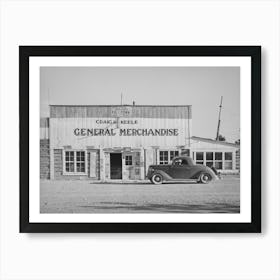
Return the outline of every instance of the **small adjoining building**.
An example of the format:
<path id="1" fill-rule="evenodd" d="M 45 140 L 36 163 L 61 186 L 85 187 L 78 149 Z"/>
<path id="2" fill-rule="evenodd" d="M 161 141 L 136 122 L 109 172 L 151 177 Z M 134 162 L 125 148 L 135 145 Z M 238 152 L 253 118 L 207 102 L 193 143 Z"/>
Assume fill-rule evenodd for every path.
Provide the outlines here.
<path id="1" fill-rule="evenodd" d="M 201 164 L 209 166 L 209 167 L 214 166 L 217 170 L 223 174 L 235 174 L 239 173 L 240 169 L 240 145 L 234 143 L 230 143 L 225 141 L 218 141 L 206 138 L 191 136 L 191 155 L 193 159 L 196 164 Z"/>

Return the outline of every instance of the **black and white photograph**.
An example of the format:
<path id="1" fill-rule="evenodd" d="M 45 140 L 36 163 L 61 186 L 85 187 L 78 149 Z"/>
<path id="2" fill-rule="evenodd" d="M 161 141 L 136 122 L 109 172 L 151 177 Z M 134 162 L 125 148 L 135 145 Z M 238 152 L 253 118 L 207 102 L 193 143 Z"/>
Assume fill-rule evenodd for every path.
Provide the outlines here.
<path id="1" fill-rule="evenodd" d="M 260 92 L 259 82 L 260 68 L 260 47 L 155 47 L 58 47 L 22 46 L 20 50 L 21 64 L 20 86 L 21 118 L 21 224 L 24 232 L 27 224 L 39 231 L 116 232 L 145 232 L 260 231 L 260 182 L 256 171 L 260 166 L 260 124 L 259 120 Z M 29 96 L 28 104 L 23 96 Z M 28 159 L 29 165 L 24 164 Z"/>
<path id="2" fill-rule="evenodd" d="M 40 213 L 47 213 L 240 213 L 240 67 L 40 67 Z"/>

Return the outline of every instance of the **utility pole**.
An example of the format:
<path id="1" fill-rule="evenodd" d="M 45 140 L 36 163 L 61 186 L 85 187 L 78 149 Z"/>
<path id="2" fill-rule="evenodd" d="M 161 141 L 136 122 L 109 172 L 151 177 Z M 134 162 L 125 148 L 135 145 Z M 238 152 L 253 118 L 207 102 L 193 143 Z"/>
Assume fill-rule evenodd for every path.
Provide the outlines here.
<path id="1" fill-rule="evenodd" d="M 216 141 L 220 140 L 219 139 L 220 124 L 221 122 L 221 112 L 222 108 L 223 96 L 221 96 L 221 99 L 219 109 L 218 125 L 217 128 Z"/>

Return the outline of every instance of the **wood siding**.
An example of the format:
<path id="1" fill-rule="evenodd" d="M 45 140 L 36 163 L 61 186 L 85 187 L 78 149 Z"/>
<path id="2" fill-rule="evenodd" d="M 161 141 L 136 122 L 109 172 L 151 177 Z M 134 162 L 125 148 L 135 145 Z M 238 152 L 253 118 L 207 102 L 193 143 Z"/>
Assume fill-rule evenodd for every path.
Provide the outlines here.
<path id="1" fill-rule="evenodd" d="M 49 139 L 49 118 L 40 118 L 40 139 Z"/>
<path id="2" fill-rule="evenodd" d="M 138 123 L 134 124 L 103 124 L 97 123 L 101 118 L 54 118 L 50 120 L 50 141 L 52 148 L 62 148 L 65 146 L 70 146 L 75 149 L 83 149 L 90 145 L 97 149 L 103 148 L 128 147 L 138 148 L 156 146 L 170 147 L 179 146 L 188 146 L 191 135 L 191 120 L 181 119 L 150 119 L 146 118 L 142 119 L 132 119 Z M 179 135 L 166 136 L 162 135 L 136 136 L 130 136 L 120 135 L 120 129 L 176 129 Z M 112 129 L 116 135 L 114 136 L 93 136 L 91 135 L 87 136 L 75 135 L 74 131 L 76 128 L 81 129 Z"/>
<path id="3" fill-rule="evenodd" d="M 40 142 L 40 179 L 50 179 L 50 155 L 49 140 L 47 139 L 41 139 Z"/>
<path id="4" fill-rule="evenodd" d="M 118 106 L 101 106 L 103 105 L 95 106 L 80 106 L 50 105 L 50 117 L 53 118 L 114 118 L 119 116 L 127 118 L 146 118 L 185 119 L 192 119 L 191 105 L 181 106 L 134 106 L 130 105 Z"/>

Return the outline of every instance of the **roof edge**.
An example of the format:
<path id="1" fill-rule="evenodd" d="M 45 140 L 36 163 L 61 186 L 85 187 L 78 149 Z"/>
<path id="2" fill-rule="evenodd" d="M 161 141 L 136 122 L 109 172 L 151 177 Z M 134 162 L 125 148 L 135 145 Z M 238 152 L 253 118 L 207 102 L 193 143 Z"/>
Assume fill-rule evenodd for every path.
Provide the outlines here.
<path id="1" fill-rule="evenodd" d="M 127 106 L 132 107 L 192 107 L 192 105 L 133 105 L 129 104 L 117 105 L 55 105 L 51 104 L 48 106 L 55 107 L 129 107 Z"/>
<path id="2" fill-rule="evenodd" d="M 207 142 L 219 144 L 224 145 L 236 147 L 240 148 L 240 145 L 234 143 L 223 141 L 219 141 L 208 138 L 199 137 L 195 136 L 192 136 L 191 139 L 195 140 L 199 140 Z"/>

